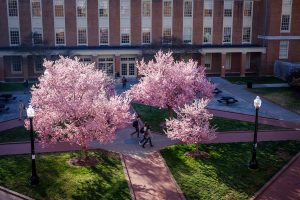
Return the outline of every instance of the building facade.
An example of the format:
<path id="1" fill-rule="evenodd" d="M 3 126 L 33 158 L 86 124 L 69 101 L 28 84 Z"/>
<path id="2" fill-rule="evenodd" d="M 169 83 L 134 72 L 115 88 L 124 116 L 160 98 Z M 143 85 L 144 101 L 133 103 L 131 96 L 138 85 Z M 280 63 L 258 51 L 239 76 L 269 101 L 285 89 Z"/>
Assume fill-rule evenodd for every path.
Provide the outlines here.
<path id="1" fill-rule="evenodd" d="M 43 72 L 42 62 L 44 58 L 56 60 L 59 55 L 79 57 L 82 62 L 94 62 L 97 68 L 105 71 L 112 76 L 118 75 L 130 78 L 139 75 L 135 66 L 135 61 L 142 58 L 146 60 L 152 59 L 155 52 L 160 49 L 173 51 L 175 59 L 194 59 L 207 68 L 206 73 L 223 76 L 233 74 L 244 76 L 251 73 L 272 74 L 275 60 L 281 59 L 296 62 L 300 62 L 300 0 L 294 0 L 0 0 L 0 28 L 1 32 L 0 43 L 0 82 L 13 81 L 34 80 Z"/>

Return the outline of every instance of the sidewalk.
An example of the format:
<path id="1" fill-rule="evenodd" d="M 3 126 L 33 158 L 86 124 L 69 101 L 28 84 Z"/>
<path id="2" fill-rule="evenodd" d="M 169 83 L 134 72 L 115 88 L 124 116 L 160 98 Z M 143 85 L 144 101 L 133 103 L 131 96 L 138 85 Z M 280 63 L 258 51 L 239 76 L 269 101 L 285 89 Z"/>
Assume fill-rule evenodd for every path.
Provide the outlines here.
<path id="1" fill-rule="evenodd" d="M 286 166 L 271 179 L 269 183 L 268 183 L 260 190 L 258 195 L 253 199 L 258 200 L 299 200 L 300 198 L 300 153 L 298 153 Z"/>

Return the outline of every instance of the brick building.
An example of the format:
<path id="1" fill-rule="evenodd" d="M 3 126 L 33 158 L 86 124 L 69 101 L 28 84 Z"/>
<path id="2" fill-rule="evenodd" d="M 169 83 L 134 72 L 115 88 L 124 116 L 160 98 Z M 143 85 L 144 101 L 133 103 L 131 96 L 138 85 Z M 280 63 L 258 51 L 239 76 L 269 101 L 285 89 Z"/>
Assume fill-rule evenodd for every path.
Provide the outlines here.
<path id="1" fill-rule="evenodd" d="M 284 59 L 293 62 L 300 61 L 300 0 L 0 0 L 0 81 L 21 81 L 25 79 L 34 80 L 43 72 L 42 58 L 56 59 L 58 55 L 77 56 L 84 62 L 95 62 L 97 68 L 101 69 L 112 75 L 118 73 L 122 76 L 131 77 L 137 77 L 135 61 L 143 57 L 147 60 L 152 58 L 154 53 L 159 49 L 170 49 L 174 51 L 174 57 L 186 59 L 193 58 L 206 67 L 207 73 L 224 76 L 230 74 L 244 75 L 250 73 L 272 74 L 274 61 L 278 59 Z"/>

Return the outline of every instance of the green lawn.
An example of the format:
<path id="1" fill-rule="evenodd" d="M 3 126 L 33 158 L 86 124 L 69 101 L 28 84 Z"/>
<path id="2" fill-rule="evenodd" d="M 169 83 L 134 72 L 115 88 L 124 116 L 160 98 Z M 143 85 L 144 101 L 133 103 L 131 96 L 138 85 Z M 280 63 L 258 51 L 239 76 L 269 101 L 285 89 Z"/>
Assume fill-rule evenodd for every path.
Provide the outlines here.
<path id="1" fill-rule="evenodd" d="M 163 132 L 162 128 L 161 128 L 160 124 L 164 122 L 167 117 L 167 110 L 165 109 L 158 109 L 158 108 L 140 104 L 133 103 L 132 105 L 136 112 L 141 115 L 141 120 L 142 118 L 143 122 L 148 122 L 151 126 L 153 130 L 159 132 Z M 211 125 L 216 127 L 218 131 L 222 132 L 227 131 L 241 131 L 254 130 L 254 124 L 255 123 L 236 120 L 215 117 L 210 121 Z M 267 125 L 259 124 L 259 130 L 269 130 L 280 129 L 284 129 L 284 128 Z"/>
<path id="2" fill-rule="evenodd" d="M 36 186 L 31 186 L 28 182 L 28 178 L 31 174 L 31 162 L 30 155 L 10 156 L 0 156 L 0 185 L 8 188 L 36 199 L 50 200 L 83 199 L 95 200 L 104 199 L 119 199 L 131 199 L 127 182 L 125 179 L 121 162 L 118 155 L 106 152 L 97 151 L 93 153 L 101 160 L 101 163 L 94 167 L 77 167 L 71 166 L 66 162 L 71 158 L 78 155 L 76 152 L 72 153 L 49 154 L 39 155 L 37 157 L 37 172 L 40 179 L 40 184 Z"/>
<path id="3" fill-rule="evenodd" d="M 263 84 L 280 83 L 285 83 L 287 82 L 283 80 L 276 77 L 226 77 L 224 78 L 232 83 L 234 83 L 239 82 L 245 84 L 250 81 L 254 83 L 255 84 Z"/>
<path id="4" fill-rule="evenodd" d="M 201 145 L 201 149 L 206 149 L 210 156 L 207 158 L 194 158 L 188 157 L 184 154 L 197 147 L 194 145 L 174 145 L 161 150 L 161 153 L 164 158 L 174 177 L 181 188 L 186 198 L 195 200 L 199 199 L 212 200 L 245 200 L 251 197 L 274 175 L 300 150 L 300 141 L 285 141 L 283 142 L 262 142 L 258 144 L 258 151 L 257 158 L 259 165 L 259 169 L 255 171 L 249 170 L 247 167 L 251 157 L 251 143 L 214 144 L 208 145 Z"/>
<path id="5" fill-rule="evenodd" d="M 298 91 L 289 87 L 283 87 L 279 88 L 261 88 L 251 89 L 251 91 L 277 104 L 278 104 L 287 109 L 297 113 L 300 114 L 300 100 L 299 102 L 300 97 L 300 93 L 299 89 Z"/>
<path id="6" fill-rule="evenodd" d="M 0 83 L 0 92 L 18 91 L 22 91 L 24 90 L 24 86 L 23 83 Z M 30 82 L 29 87 L 30 87 L 34 84 L 32 84 Z"/>
<path id="7" fill-rule="evenodd" d="M 17 142 L 30 141 L 30 135 L 29 131 L 26 130 L 24 126 L 20 126 L 22 127 L 19 127 L 11 129 L 1 132 L 0 133 L 0 143 L 11 142 Z"/>

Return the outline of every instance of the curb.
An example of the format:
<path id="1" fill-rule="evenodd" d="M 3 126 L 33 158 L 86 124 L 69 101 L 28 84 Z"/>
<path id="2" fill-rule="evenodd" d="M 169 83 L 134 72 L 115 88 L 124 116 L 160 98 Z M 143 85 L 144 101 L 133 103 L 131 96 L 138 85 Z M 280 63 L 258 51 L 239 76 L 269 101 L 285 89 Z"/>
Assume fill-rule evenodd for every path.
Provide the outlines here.
<path id="1" fill-rule="evenodd" d="M 1 186 L 0 185 L 0 190 L 13 196 L 17 197 L 21 199 L 28 200 L 35 200 L 29 197 L 16 192 Z"/>
<path id="2" fill-rule="evenodd" d="M 134 200 L 136 200 L 136 196 L 132 186 L 131 178 L 130 178 L 127 166 L 125 161 L 124 156 L 123 154 L 119 153 L 123 167 L 124 174 L 127 181 L 129 190 L 132 198 Z"/>
<path id="3" fill-rule="evenodd" d="M 299 156 L 300 158 L 300 152 L 298 152 L 285 166 L 270 179 L 266 184 L 251 197 L 250 200 L 255 200 L 273 184 L 287 169 L 298 159 Z"/>

